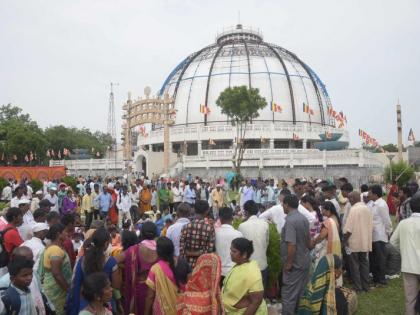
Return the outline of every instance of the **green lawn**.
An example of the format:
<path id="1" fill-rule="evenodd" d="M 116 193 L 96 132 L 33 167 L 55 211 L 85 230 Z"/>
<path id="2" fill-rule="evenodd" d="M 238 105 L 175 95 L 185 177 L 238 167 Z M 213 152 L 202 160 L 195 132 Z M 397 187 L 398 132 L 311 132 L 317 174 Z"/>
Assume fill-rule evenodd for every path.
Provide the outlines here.
<path id="1" fill-rule="evenodd" d="M 404 294 L 402 278 L 397 279 L 389 280 L 389 285 L 385 288 L 376 288 L 372 290 L 368 293 L 360 294 L 358 296 L 358 309 L 356 313 L 358 315 L 373 315 L 377 314 L 386 315 L 402 315 L 405 313 L 404 298 Z"/>

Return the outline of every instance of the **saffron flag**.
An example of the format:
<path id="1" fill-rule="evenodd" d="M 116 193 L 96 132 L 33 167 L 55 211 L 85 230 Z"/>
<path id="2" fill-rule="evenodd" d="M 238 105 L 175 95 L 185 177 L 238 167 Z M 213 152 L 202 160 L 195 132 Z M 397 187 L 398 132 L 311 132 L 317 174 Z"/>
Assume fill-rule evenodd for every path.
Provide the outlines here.
<path id="1" fill-rule="evenodd" d="M 277 104 L 273 101 L 272 103 L 271 101 L 271 111 L 276 112 L 280 112 L 280 113 L 282 112 L 282 108 L 281 106 Z"/>
<path id="2" fill-rule="evenodd" d="M 303 111 L 304 113 L 308 113 L 309 115 L 310 110 L 309 105 L 305 103 L 303 103 Z"/>
<path id="3" fill-rule="evenodd" d="M 210 108 L 208 106 L 201 104 L 200 107 L 200 113 L 205 114 L 203 115 L 208 115 L 210 112 Z"/>
<path id="4" fill-rule="evenodd" d="M 414 133 L 411 127 L 409 133 L 408 137 L 408 141 L 410 141 L 414 143 L 416 141 Z"/>

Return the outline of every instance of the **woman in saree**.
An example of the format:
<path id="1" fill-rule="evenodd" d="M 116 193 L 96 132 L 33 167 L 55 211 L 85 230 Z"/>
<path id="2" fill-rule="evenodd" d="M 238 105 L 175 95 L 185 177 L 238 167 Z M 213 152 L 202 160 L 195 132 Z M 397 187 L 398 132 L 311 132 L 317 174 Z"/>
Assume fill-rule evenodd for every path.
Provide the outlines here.
<path id="1" fill-rule="evenodd" d="M 336 287 L 336 281 L 341 277 L 342 271 L 342 261 L 339 256 L 329 254 L 321 258 L 312 276 L 310 281 L 305 289 L 304 294 L 299 304 L 298 315 L 314 315 L 318 314 L 323 315 L 345 315 L 352 314 L 356 311 L 357 305 L 357 297 L 354 291 L 343 288 Z"/>
<path id="2" fill-rule="evenodd" d="M 127 314 L 143 315 L 144 313 L 147 290 L 146 282 L 149 271 L 158 258 L 156 250 L 156 244 L 157 230 L 156 226 L 153 222 L 147 221 L 141 225 L 141 242 L 130 247 L 120 255 L 117 259 L 119 263 L 124 264 L 124 313 Z"/>
<path id="3" fill-rule="evenodd" d="M 64 308 L 66 300 L 67 291 L 69 290 L 72 274 L 70 260 L 66 252 L 63 247 L 63 243 L 67 236 L 64 225 L 58 223 L 51 226 L 47 234 L 47 238 L 52 242 L 44 251 L 40 258 L 40 263 L 38 269 L 38 273 L 40 277 L 45 294 L 54 305 L 57 315 L 64 315 L 65 313 Z"/>
<path id="4" fill-rule="evenodd" d="M 84 279 L 91 274 L 98 272 L 103 272 L 107 275 L 113 289 L 118 290 L 121 285 L 121 275 L 115 258 L 109 255 L 108 250 L 111 240 L 110 233 L 103 227 L 96 230 L 90 239 L 86 240 L 87 245 L 84 244 L 86 248 L 84 256 L 79 259 L 75 267 L 72 283 L 71 293 L 69 295 L 66 308 L 68 310 L 66 315 L 76 315 L 87 306 L 88 302 L 81 296 L 81 290 Z M 111 303 L 115 311 L 115 300 L 113 300 Z"/>
<path id="5" fill-rule="evenodd" d="M 209 254 L 204 254 L 199 257 L 190 279 L 186 285 L 183 293 L 179 295 L 177 303 L 177 315 L 216 315 L 223 314 L 223 308 L 221 298 L 220 286 L 221 270 L 221 261 L 218 255 L 213 253 Z"/>
<path id="6" fill-rule="evenodd" d="M 109 210 L 108 215 L 110 217 L 111 221 L 114 225 L 117 225 L 118 223 L 118 210 L 116 206 L 117 201 L 118 197 L 117 193 L 116 193 L 115 189 L 111 188 L 108 188 L 108 191 L 111 195 L 112 200 L 112 204 Z"/>
<path id="7" fill-rule="evenodd" d="M 339 216 L 335 207 L 333 203 L 327 200 L 322 206 L 322 213 L 325 219 L 322 223 L 321 231 L 311 242 L 312 246 L 315 247 L 316 256 L 315 261 L 315 268 L 318 263 L 320 259 L 324 256 L 328 254 L 332 254 L 341 257 L 342 254 L 340 237 L 341 233 L 341 226 Z"/>
<path id="8" fill-rule="evenodd" d="M 150 186 L 148 186 L 144 185 L 142 191 L 141 189 L 140 196 L 139 209 L 141 214 L 151 210 L 151 204 L 152 194 L 150 190 Z"/>
<path id="9" fill-rule="evenodd" d="M 176 315 L 176 305 L 178 294 L 179 280 L 176 276 L 174 257 L 174 246 L 171 240 L 166 237 L 160 237 L 157 241 L 157 247 L 158 261 L 150 269 L 146 283 L 148 287 L 145 310 L 144 315 Z"/>
<path id="10" fill-rule="evenodd" d="M 223 307 L 226 315 L 239 315 L 246 314 L 267 315 L 268 311 L 267 306 L 264 300 L 264 291 L 261 272 L 256 261 L 249 259 L 253 252 L 253 246 L 252 242 L 244 238 L 235 238 L 231 244 L 231 259 L 236 264 L 227 275 L 224 281 L 222 292 Z"/>

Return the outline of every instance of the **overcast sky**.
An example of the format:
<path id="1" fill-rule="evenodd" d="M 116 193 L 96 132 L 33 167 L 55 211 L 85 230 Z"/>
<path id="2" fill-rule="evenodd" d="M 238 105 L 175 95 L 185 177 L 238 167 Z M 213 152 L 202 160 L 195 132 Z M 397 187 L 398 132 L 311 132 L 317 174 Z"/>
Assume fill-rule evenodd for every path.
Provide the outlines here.
<path id="1" fill-rule="evenodd" d="M 404 142 L 411 126 L 420 139 L 420 0 L 371 0 L 325 1 L 321 0 L 227 1 L 183 1 L 179 0 L 157 1 L 60 0 L 42 1 L 0 0 L 0 104 L 12 103 L 19 106 L 43 127 L 60 124 L 106 131 L 110 81 L 119 83 L 115 91 L 117 111 L 117 132 L 120 132 L 121 107 L 129 90 L 136 96 L 141 95 L 146 84 L 157 91 L 171 70 L 186 56 L 213 42 L 218 31 L 237 23 L 239 9 L 243 25 L 261 28 L 265 41 L 275 43 L 293 52 L 314 69 L 326 85 L 335 108 L 343 110 L 347 115 L 352 145 L 359 145 L 357 129 L 362 128 L 382 143 L 396 142 L 396 120 L 395 107 L 399 97 L 402 106 Z"/>

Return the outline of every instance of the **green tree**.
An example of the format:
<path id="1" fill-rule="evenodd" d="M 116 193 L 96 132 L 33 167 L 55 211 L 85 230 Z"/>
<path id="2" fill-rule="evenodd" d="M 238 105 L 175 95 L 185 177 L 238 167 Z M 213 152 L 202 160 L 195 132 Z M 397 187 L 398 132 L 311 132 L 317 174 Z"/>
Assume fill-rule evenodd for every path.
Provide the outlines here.
<path id="1" fill-rule="evenodd" d="M 394 144 L 391 143 L 387 144 L 382 146 L 382 147 L 385 151 L 390 152 L 398 152 L 398 147 Z"/>
<path id="2" fill-rule="evenodd" d="M 253 122 L 251 121 L 259 116 L 258 111 L 264 108 L 267 104 L 265 98 L 261 97 L 257 88 L 249 88 L 246 86 L 238 86 L 236 87 L 229 87 L 222 92 L 216 101 L 216 103 L 221 109 L 222 113 L 230 117 L 232 124 L 236 126 L 236 138 L 234 142 L 234 149 L 232 161 L 233 163 L 233 167 L 236 173 L 240 174 L 240 169 L 246 147 L 244 139 L 246 134 L 247 124 Z"/>
<path id="3" fill-rule="evenodd" d="M 393 181 L 394 180 L 396 180 L 398 186 L 402 186 L 405 184 L 413 177 L 415 170 L 411 165 L 404 161 L 400 161 L 395 163 L 393 162 L 385 168 L 384 172 L 384 176 L 385 180 L 389 183 Z M 392 179 L 391 177 L 392 174 Z"/>
<path id="4" fill-rule="evenodd" d="M 10 165 L 30 165 L 41 164 L 45 156 L 46 144 L 47 144 L 42 129 L 38 127 L 37 123 L 31 120 L 28 114 L 22 114 L 22 110 L 15 106 L 8 104 L 0 107 L 0 151 L 2 158 L 4 155 L 3 163 Z M 24 157 L 30 157 L 30 153 L 32 153 L 33 161 L 26 161 Z"/>

